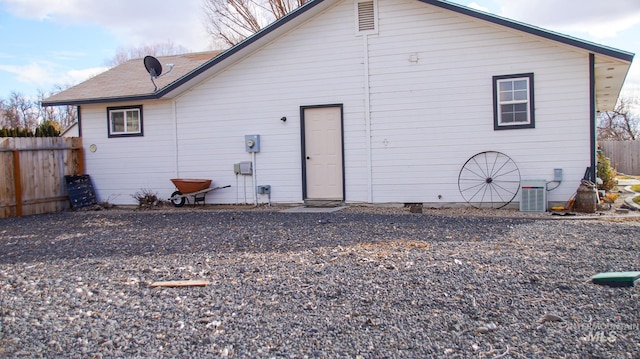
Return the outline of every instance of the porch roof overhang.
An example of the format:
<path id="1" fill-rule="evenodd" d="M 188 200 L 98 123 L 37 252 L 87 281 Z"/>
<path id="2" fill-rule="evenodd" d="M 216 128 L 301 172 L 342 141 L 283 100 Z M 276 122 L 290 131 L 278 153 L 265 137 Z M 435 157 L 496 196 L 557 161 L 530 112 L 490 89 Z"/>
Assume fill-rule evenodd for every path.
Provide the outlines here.
<path id="1" fill-rule="evenodd" d="M 594 75 L 595 73 L 595 106 L 597 112 L 613 111 L 615 108 L 627 75 L 630 68 L 631 62 L 622 61 L 603 55 L 595 54 Z"/>

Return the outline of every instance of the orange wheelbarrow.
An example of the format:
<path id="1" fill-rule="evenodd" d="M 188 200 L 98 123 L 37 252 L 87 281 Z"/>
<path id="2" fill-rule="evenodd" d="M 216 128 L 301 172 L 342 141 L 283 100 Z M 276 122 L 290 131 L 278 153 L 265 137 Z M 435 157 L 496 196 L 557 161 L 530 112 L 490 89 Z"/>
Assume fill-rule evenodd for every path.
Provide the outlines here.
<path id="1" fill-rule="evenodd" d="M 208 179 L 171 179 L 172 182 L 177 190 L 173 192 L 169 200 L 175 207 L 182 207 L 188 199 L 188 197 L 193 197 L 195 205 L 201 201 L 204 205 L 206 194 L 214 190 L 230 187 L 230 185 L 215 187 L 210 187 L 212 180 Z"/>

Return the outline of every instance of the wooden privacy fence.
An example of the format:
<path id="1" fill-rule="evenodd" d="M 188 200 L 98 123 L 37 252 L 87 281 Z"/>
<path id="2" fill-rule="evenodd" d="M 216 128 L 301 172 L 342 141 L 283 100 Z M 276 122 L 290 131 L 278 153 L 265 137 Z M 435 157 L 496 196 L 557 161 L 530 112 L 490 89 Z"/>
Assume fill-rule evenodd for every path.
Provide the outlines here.
<path id="1" fill-rule="evenodd" d="M 611 166 L 619 172 L 629 175 L 640 175 L 640 140 L 630 141 L 600 141 L 598 142 L 605 156 L 609 158 L 611 163 Z"/>
<path id="2" fill-rule="evenodd" d="M 57 137 L 45 138 L 0 138 L 0 203 L 0 218 L 56 212 L 63 210 L 70 207 L 64 175 L 82 174 L 84 170 L 82 139 L 78 137 L 65 138 Z"/>

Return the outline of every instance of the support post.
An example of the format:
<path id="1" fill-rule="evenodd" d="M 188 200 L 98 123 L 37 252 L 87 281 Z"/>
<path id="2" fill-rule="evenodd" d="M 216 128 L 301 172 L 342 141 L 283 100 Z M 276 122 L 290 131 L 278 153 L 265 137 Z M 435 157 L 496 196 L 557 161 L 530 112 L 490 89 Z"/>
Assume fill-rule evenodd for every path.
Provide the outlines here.
<path id="1" fill-rule="evenodd" d="M 590 148 L 590 169 L 589 174 L 590 180 L 594 183 L 596 183 L 597 171 L 597 129 L 596 120 L 597 122 L 596 113 L 597 110 L 596 105 L 596 93 L 595 88 L 596 84 L 595 73 L 595 55 L 592 53 L 589 54 L 589 89 L 590 111 L 590 115 L 589 119 L 590 123 L 590 140 L 589 144 Z"/>
<path id="2" fill-rule="evenodd" d="M 84 153 L 84 149 L 81 145 L 80 147 L 76 149 L 77 153 L 77 157 L 78 168 L 77 166 L 78 173 L 73 173 L 78 175 L 83 174 L 85 174 L 85 166 Z"/>
<path id="3" fill-rule="evenodd" d="M 18 150 L 13 150 L 13 167 L 14 185 L 16 208 L 16 214 L 17 218 L 22 216 L 22 189 L 21 182 L 20 159 L 20 155 Z"/>

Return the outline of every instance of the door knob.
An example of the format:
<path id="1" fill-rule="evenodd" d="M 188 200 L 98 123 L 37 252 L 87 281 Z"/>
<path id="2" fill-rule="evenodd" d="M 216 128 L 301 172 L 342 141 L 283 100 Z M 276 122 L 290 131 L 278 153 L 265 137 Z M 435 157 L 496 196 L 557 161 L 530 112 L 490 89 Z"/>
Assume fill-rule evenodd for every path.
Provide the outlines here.
<path id="1" fill-rule="evenodd" d="M 308 156 L 305 158 L 308 160 L 311 158 Z"/>

